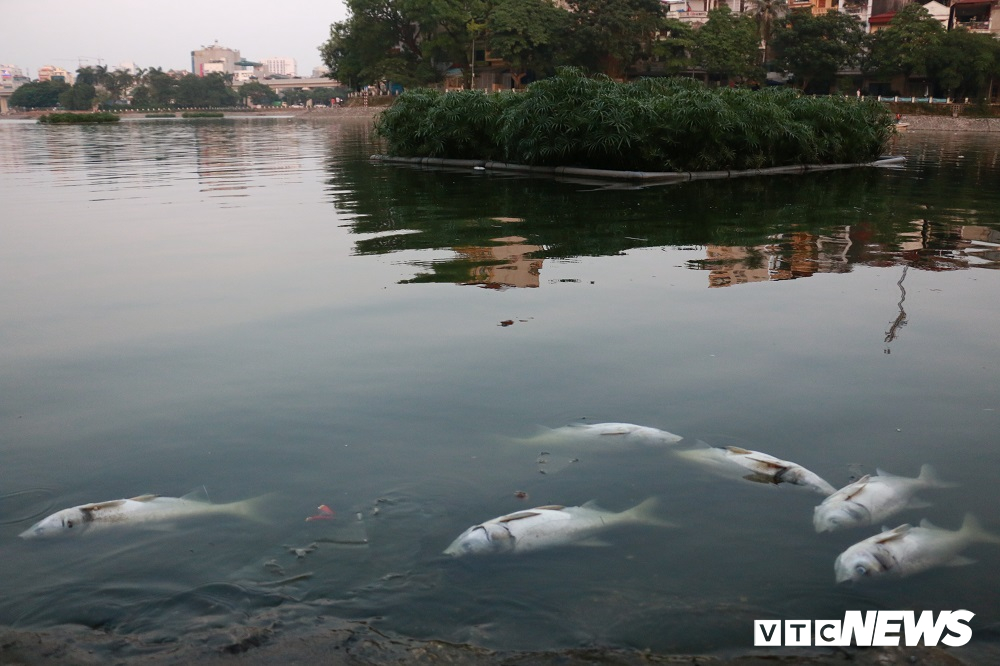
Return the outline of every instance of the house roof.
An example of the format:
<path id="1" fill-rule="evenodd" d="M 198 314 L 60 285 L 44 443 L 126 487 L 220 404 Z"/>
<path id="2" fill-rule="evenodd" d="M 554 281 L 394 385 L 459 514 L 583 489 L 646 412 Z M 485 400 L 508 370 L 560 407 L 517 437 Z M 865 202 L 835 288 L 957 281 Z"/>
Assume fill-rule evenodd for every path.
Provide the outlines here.
<path id="1" fill-rule="evenodd" d="M 881 25 L 888 24 L 895 16 L 897 12 L 889 12 L 887 13 L 879 14 L 871 16 L 868 21 L 870 25 Z"/>

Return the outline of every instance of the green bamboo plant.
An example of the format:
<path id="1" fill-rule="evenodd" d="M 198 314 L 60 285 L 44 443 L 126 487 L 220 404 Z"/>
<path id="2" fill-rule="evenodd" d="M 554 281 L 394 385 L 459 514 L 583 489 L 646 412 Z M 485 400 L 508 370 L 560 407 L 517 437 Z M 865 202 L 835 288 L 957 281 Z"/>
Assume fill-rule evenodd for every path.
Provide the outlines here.
<path id="1" fill-rule="evenodd" d="M 420 90 L 404 93 L 378 120 L 375 131 L 385 139 L 391 155 L 501 160 L 537 166 L 581 166 L 590 168 L 693 171 L 759 168 L 801 164 L 854 163 L 872 161 L 883 152 L 892 133 L 892 118 L 887 108 L 877 102 L 839 97 L 811 98 L 792 90 L 711 89 L 691 79 L 645 79 L 623 84 L 602 76 L 590 77 L 575 68 L 562 68 L 556 76 L 533 83 L 523 92 L 486 93 L 479 91 L 439 92 Z"/>

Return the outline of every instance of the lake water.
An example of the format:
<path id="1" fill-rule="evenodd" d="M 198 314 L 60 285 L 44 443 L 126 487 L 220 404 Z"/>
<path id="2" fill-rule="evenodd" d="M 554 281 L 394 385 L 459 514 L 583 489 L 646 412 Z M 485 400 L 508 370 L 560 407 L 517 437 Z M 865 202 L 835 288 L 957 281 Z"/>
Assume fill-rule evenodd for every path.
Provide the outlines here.
<path id="1" fill-rule="evenodd" d="M 934 506 L 893 516 L 891 526 L 924 518 L 955 530 L 969 511 L 998 533 L 1000 394 L 1000 137 L 914 133 L 898 136 L 892 152 L 909 158 L 902 167 L 682 184 L 636 189 L 463 171 L 434 171 L 370 163 L 378 148 L 365 120 L 277 119 L 125 121 L 114 127 L 50 127 L 11 121 L 0 125 L 0 624 L 25 629 L 80 625 L 139 639 L 145 647 L 115 654 L 136 659 L 161 645 L 211 644 L 212 631 L 268 620 L 275 636 L 306 630 L 323 617 L 358 619 L 391 634 L 510 650 L 544 650 L 591 646 L 673 653 L 749 651 L 754 619 L 838 619 L 851 609 L 969 609 L 976 613 L 971 654 L 993 654 L 1000 638 L 1000 547 L 975 544 L 964 553 L 979 562 L 871 585 L 835 585 L 833 560 L 876 527 L 816 535 L 811 513 L 821 496 L 800 488 L 719 477 L 658 448 L 576 443 L 555 447 L 517 443 L 545 426 L 628 421 L 683 435 L 681 446 L 741 446 L 795 461 L 840 487 L 877 468 L 911 477 L 927 462 L 956 487 L 920 493 Z M 608 547 L 565 547 L 519 556 L 450 559 L 440 553 L 463 529 L 491 518 L 538 505 L 596 503 L 619 512 L 655 495 L 671 528 L 635 525 L 604 533 Z M 168 530 L 120 529 L 53 540 L 21 540 L 16 535 L 56 509 L 150 493 L 176 497 L 202 487 L 217 504 L 266 495 L 255 521 L 223 516 L 185 521 Z M 336 512 L 333 520 L 308 520 L 322 504 Z"/>

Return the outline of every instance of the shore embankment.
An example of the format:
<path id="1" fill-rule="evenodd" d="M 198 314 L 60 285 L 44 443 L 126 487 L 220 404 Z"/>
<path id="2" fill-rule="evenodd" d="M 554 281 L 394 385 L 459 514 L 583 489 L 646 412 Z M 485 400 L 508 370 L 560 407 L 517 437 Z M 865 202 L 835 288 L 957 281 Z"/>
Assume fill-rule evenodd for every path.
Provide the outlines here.
<path id="1" fill-rule="evenodd" d="M 906 131 L 938 131 L 961 132 L 1000 132 L 1000 118 L 976 118 L 907 114 L 903 114 L 900 121 L 907 124 Z"/>

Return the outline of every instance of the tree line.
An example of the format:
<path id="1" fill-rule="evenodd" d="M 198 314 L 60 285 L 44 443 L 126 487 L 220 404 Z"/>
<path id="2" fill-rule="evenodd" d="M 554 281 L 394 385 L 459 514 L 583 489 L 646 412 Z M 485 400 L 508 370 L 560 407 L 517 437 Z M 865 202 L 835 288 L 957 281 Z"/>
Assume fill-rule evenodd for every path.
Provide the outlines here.
<path id="1" fill-rule="evenodd" d="M 768 71 L 788 73 L 795 85 L 807 91 L 827 93 L 839 86 L 889 93 L 898 76 L 923 78 L 929 93 L 952 97 L 991 98 L 1000 72 L 1000 42 L 989 35 L 946 29 L 919 4 L 907 4 L 884 30 L 867 35 L 857 17 L 836 11 L 814 16 L 809 10 L 788 11 L 786 0 L 742 0 L 745 12 L 736 14 L 724 6 L 709 11 L 707 21 L 698 27 L 669 17 L 660 0 L 567 0 L 558 6 L 546 0 L 347 0 L 348 19 L 331 25 L 329 40 L 319 47 L 332 76 L 353 88 L 389 81 L 410 87 L 441 83 L 452 68 L 461 68 L 468 88 L 474 67 L 483 66 L 485 54 L 506 64 L 516 87 L 553 74 L 558 66 L 568 65 L 620 79 L 638 76 L 700 73 L 718 83 L 762 84 Z M 837 77 L 843 71 L 857 71 L 854 78 Z"/>
<path id="2" fill-rule="evenodd" d="M 78 68 L 76 79 L 72 85 L 62 81 L 47 81 L 24 84 L 12 93 L 10 100 L 12 106 L 22 108 L 54 108 L 58 106 L 68 110 L 90 110 L 96 107 L 108 109 L 116 108 L 221 107 L 241 106 L 246 99 L 255 104 L 268 105 L 279 100 L 292 104 L 304 104 L 308 99 L 325 104 L 332 98 L 345 95 L 347 91 L 333 87 L 309 90 L 291 89 L 279 93 L 264 84 L 251 81 L 236 89 L 232 87 L 232 74 L 211 73 L 201 77 L 189 73 L 178 78 L 158 68 L 138 69 L 135 74 L 124 70 L 110 70 L 104 66 Z"/>

